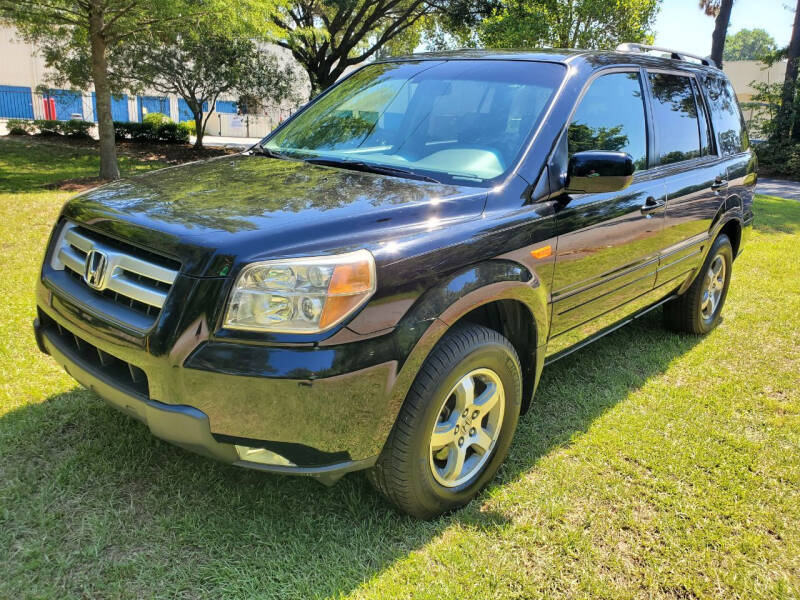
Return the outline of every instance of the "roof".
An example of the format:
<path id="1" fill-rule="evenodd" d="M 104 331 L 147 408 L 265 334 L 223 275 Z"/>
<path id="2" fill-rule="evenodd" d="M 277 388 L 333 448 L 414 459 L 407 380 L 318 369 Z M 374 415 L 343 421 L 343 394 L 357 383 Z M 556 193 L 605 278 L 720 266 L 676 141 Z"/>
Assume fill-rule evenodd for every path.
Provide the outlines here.
<path id="1" fill-rule="evenodd" d="M 624 52 L 613 50 L 551 49 L 459 49 L 449 51 L 418 53 L 376 61 L 383 62 L 418 60 L 516 60 L 565 63 L 581 60 L 601 66 L 608 66 L 612 64 L 632 64 L 650 67 L 674 67 L 678 65 L 683 69 L 708 70 L 719 71 L 715 67 L 705 66 L 692 61 L 680 60 L 666 56 L 660 56 L 639 52 Z"/>

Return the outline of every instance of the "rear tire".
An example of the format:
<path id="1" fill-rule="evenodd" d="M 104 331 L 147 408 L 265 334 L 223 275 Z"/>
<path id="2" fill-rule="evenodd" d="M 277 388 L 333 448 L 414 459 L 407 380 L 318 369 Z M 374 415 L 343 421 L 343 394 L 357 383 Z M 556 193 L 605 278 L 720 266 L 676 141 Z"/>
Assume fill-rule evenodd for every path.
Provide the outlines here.
<path id="1" fill-rule="evenodd" d="M 705 260 L 694 281 L 685 293 L 674 300 L 664 305 L 664 321 L 666 326 L 672 330 L 700 335 L 708 333 L 718 325 L 721 319 L 721 312 L 726 299 L 731 277 L 733 258 L 733 251 L 729 238 L 724 234 L 720 234 L 715 240 Z"/>
<path id="2" fill-rule="evenodd" d="M 457 326 L 443 337 L 425 361 L 410 390 L 377 463 L 368 473 L 371 483 L 399 510 L 415 517 L 429 519 L 467 504 L 494 475 L 506 457 L 519 417 L 522 395 L 522 375 L 518 357 L 511 343 L 496 331 L 479 325 L 470 324 Z"/>

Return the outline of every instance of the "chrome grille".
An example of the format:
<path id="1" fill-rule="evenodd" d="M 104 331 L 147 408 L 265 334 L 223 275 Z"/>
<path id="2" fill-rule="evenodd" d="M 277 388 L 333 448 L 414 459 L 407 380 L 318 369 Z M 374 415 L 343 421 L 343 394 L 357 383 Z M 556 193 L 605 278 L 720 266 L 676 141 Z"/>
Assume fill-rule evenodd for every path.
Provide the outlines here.
<path id="1" fill-rule="evenodd" d="M 72 223 L 65 223 L 60 232 L 52 253 L 51 265 L 53 269 L 66 271 L 90 290 L 134 310 L 148 314 L 155 314 L 163 307 L 170 289 L 179 271 L 134 255 L 136 248 L 125 245 L 122 249 L 111 241 L 102 239 Z"/>

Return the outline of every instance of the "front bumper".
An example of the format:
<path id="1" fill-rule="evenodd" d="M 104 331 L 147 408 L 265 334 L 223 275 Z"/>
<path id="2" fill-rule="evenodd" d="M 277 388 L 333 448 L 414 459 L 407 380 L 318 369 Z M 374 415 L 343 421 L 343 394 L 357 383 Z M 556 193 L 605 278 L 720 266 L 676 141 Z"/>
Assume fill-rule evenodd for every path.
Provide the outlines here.
<path id="1" fill-rule="evenodd" d="M 348 344 L 349 348 L 281 347 L 257 346 L 202 340 L 187 347 L 186 336 L 177 335 L 171 350 L 155 354 L 146 341 L 142 343 L 95 321 L 65 299 L 56 296 L 40 283 L 38 292 L 39 316 L 33 324 L 39 348 L 53 357 L 74 378 L 116 408 L 146 424 L 155 436 L 194 452 L 228 463 L 273 472 L 313 476 L 330 485 L 347 472 L 372 467 L 393 423 L 396 410 L 390 401 L 390 386 L 396 375 L 396 361 L 389 359 L 391 344 L 378 340 Z"/>

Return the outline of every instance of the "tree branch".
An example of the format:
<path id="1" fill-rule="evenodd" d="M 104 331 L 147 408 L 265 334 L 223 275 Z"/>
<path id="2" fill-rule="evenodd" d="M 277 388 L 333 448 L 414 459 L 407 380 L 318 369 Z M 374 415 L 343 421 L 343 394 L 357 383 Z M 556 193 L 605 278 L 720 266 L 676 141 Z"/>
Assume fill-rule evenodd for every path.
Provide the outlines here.
<path id="1" fill-rule="evenodd" d="M 27 4 L 26 8 L 37 8 L 45 10 L 50 10 L 57 11 L 61 13 L 67 13 L 64 15 L 53 15 L 52 18 L 56 19 L 60 22 L 72 25 L 80 26 L 87 21 L 87 15 L 81 13 L 67 8 L 40 2 L 31 2 Z M 17 2 L 1 2 L 0 7 L 8 7 L 9 12 L 18 6 Z M 67 17 L 66 14 L 73 15 L 78 18 L 73 18 Z"/>

